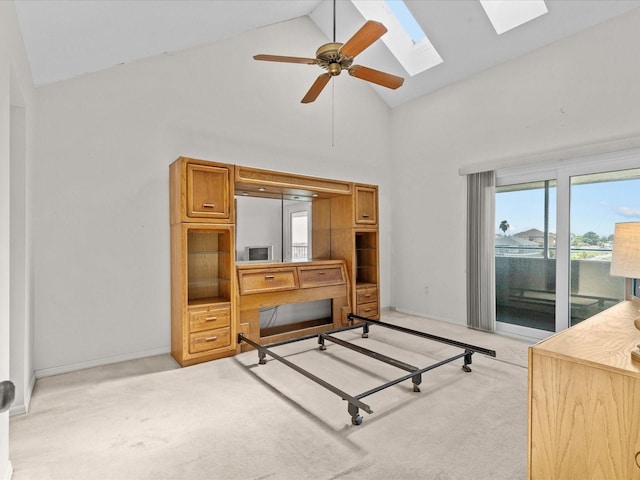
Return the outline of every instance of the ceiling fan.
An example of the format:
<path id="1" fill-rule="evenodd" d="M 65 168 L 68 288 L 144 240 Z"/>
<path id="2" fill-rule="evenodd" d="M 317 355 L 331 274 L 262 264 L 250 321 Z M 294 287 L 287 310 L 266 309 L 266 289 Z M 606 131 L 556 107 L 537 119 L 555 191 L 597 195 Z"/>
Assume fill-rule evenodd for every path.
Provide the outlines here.
<path id="1" fill-rule="evenodd" d="M 343 70 L 347 70 L 350 75 L 391 89 L 396 89 L 403 84 L 404 78 L 380 71 L 359 65 L 353 65 L 354 58 L 386 33 L 387 29 L 382 23 L 370 20 L 365 23 L 352 37 L 343 44 L 335 42 L 335 0 L 334 1 L 333 24 L 333 42 L 322 45 L 316 50 L 316 58 L 311 58 L 271 55 L 260 54 L 252 57 L 256 60 L 289 63 L 296 63 L 320 66 L 328 71 L 319 76 L 301 101 L 301 103 L 311 103 L 315 100 L 329 81 L 331 77 L 339 75 Z"/>

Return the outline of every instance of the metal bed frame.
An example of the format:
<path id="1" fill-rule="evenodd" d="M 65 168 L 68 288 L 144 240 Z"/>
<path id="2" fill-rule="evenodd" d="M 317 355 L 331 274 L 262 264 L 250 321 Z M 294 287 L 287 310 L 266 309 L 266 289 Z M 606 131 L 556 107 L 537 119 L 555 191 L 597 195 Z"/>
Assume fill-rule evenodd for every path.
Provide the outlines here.
<path id="1" fill-rule="evenodd" d="M 348 412 L 351 416 L 352 425 L 360 425 L 363 419 L 359 412 L 360 408 L 371 415 L 372 409 L 365 403 L 361 399 L 406 380 L 411 379 L 413 384 L 413 392 L 419 392 L 422 379 L 422 374 L 461 358 L 465 359 L 462 368 L 465 372 L 471 372 L 472 356 L 476 352 L 487 356 L 496 357 L 495 351 L 418 331 L 400 326 L 366 318 L 350 313 L 347 318 L 352 322 L 357 319 L 360 323 L 331 330 L 323 333 L 304 336 L 293 339 L 262 345 L 239 333 L 238 338 L 239 343 L 245 342 L 258 350 L 258 363 L 262 365 L 266 364 L 266 355 L 270 356 L 332 392 L 348 402 Z M 409 373 L 359 394 L 351 395 L 286 359 L 272 351 L 273 348 L 287 344 L 309 339 L 317 337 L 320 351 L 326 350 L 325 342 L 328 341 L 396 367 Z M 464 352 L 422 368 L 420 368 L 333 336 L 334 333 L 363 328 L 362 337 L 367 339 L 371 325 L 383 327 L 446 344 L 463 349 Z"/>

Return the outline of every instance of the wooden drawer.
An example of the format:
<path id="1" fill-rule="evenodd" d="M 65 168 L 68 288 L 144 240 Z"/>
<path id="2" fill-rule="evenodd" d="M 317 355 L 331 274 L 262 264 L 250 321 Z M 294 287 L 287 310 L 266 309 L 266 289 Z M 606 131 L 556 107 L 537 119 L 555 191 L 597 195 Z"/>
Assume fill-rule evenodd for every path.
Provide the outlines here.
<path id="1" fill-rule="evenodd" d="M 298 281 L 296 269 L 295 267 L 287 268 L 261 269 L 256 270 L 238 271 L 240 295 L 244 295 L 267 292 L 290 290 L 298 288 Z"/>
<path id="2" fill-rule="evenodd" d="M 377 293 L 377 289 L 374 285 L 373 287 L 358 288 L 356 292 L 356 303 L 359 305 L 367 303 L 376 302 L 377 304 L 378 297 Z"/>
<path id="3" fill-rule="evenodd" d="M 190 332 L 193 333 L 201 331 L 221 328 L 230 326 L 230 322 L 231 312 L 229 307 L 222 308 L 211 306 L 207 308 L 189 309 Z"/>
<path id="4" fill-rule="evenodd" d="M 203 352 L 229 346 L 231 343 L 231 337 L 230 328 L 223 328 L 221 329 L 211 330 L 190 334 L 189 352 L 192 354 Z"/>
<path id="5" fill-rule="evenodd" d="M 356 315 L 369 318 L 374 318 L 378 317 L 378 304 L 377 302 L 378 301 L 364 304 L 358 304 L 357 306 Z"/>
<path id="6" fill-rule="evenodd" d="M 346 281 L 343 274 L 343 269 L 339 266 L 331 267 L 322 266 L 318 267 L 298 267 L 298 271 L 300 286 L 300 288 L 305 288 L 323 286 L 346 284 Z"/>

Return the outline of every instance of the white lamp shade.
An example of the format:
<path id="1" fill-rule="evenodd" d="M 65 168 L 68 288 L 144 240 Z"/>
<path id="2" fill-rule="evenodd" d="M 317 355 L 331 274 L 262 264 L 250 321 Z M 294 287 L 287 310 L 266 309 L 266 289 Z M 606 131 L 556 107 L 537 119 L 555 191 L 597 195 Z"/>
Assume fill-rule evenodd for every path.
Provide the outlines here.
<path id="1" fill-rule="evenodd" d="M 624 223 L 616 223 L 615 227 L 610 275 L 619 276 L 630 278 L 640 278 L 640 222 L 628 222 Z"/>

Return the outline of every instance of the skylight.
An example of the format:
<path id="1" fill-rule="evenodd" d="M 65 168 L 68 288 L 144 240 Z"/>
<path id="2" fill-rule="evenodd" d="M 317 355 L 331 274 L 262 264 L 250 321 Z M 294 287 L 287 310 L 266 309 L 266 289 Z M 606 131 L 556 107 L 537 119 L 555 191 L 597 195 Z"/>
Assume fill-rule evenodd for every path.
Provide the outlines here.
<path id="1" fill-rule="evenodd" d="M 351 0 L 354 5 L 365 19 L 378 21 L 384 24 L 388 31 L 381 39 L 411 77 L 441 63 L 442 59 L 424 32 L 402 0 Z"/>
<path id="2" fill-rule="evenodd" d="M 546 5 L 544 0 L 479 0 L 482 6 L 493 26 L 497 34 L 501 34 L 526 23 L 548 12 Z"/>
<path id="3" fill-rule="evenodd" d="M 403 0 L 384 0 L 384 4 L 388 7 L 393 14 L 400 22 L 405 31 L 409 34 L 414 43 L 418 43 L 424 39 L 426 35 L 407 7 Z"/>

